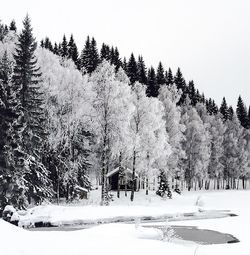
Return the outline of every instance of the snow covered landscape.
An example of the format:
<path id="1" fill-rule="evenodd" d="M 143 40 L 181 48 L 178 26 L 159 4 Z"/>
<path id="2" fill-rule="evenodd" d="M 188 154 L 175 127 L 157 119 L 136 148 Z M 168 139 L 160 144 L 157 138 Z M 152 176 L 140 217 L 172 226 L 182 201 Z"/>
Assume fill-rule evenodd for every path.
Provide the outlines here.
<path id="1" fill-rule="evenodd" d="M 101 255 L 136 255 L 169 254 L 173 255 L 250 254 L 249 220 L 250 212 L 250 82 L 249 69 L 250 21 L 248 1 L 224 0 L 175 0 L 125 0 L 92 0 L 52 1 L 12 0 L 1 3 L 0 14 L 0 255 L 78 255 L 82 254 Z"/>
<path id="2" fill-rule="evenodd" d="M 21 229 L 2 220 L 0 221 L 1 251 L 5 254 L 50 254 L 78 254 L 94 252 L 96 254 L 116 254 L 118 249 L 123 254 L 127 253 L 127 249 L 129 249 L 131 254 L 151 254 L 157 252 L 161 252 L 175 254 L 181 254 L 185 252 L 187 254 L 234 254 L 238 252 L 242 254 L 247 254 L 250 247 L 249 232 L 248 226 L 250 209 L 249 203 L 244 203 L 249 200 L 250 191 L 203 191 L 201 192 L 185 192 L 182 196 L 177 196 L 172 200 L 158 199 L 151 193 L 146 201 L 139 199 L 132 205 L 128 198 L 120 202 L 116 199 L 113 204 L 107 207 L 93 206 L 43 206 L 46 208 L 36 208 L 30 218 L 30 222 L 35 219 L 40 220 L 43 216 L 47 221 L 49 217 L 51 222 L 73 224 L 80 220 L 87 223 L 91 220 L 100 220 L 107 217 L 111 218 L 120 216 L 136 218 L 150 215 L 156 218 L 161 215 L 171 215 L 174 217 L 167 221 L 148 223 L 137 221 L 127 224 L 122 223 L 97 225 L 86 229 L 70 231 L 56 231 L 53 227 L 53 231 L 32 231 Z M 183 240 L 172 236 L 169 241 L 164 235 L 162 231 L 156 228 L 146 228 L 148 224 L 155 225 L 196 226 L 201 229 L 215 230 L 224 233 L 228 233 L 239 239 L 239 243 L 231 243 L 207 245 Z M 238 216 L 231 217 L 229 216 L 220 218 L 210 219 L 179 221 L 184 213 L 194 213 L 196 216 L 200 210 L 204 211 L 223 210 L 228 210 Z M 196 205 L 197 199 L 202 201 L 201 205 Z M 119 249 L 125 245 L 129 248 Z M 13 239 L 15 240 L 15 245 L 11 244 Z M 139 197 L 143 197 L 142 193 Z"/>

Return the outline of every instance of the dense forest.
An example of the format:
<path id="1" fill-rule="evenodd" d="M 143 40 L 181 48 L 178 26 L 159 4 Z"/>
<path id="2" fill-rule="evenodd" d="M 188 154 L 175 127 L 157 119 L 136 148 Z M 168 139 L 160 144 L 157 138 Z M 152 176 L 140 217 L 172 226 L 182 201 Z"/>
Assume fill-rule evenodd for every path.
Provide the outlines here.
<path id="1" fill-rule="evenodd" d="M 175 75 L 169 66 L 166 70 L 160 61 L 157 68 L 146 66 L 141 55 L 136 58 L 132 52 L 128 60 L 120 56 L 118 48 L 103 43 L 99 50 L 95 38 L 87 37 L 84 48 L 79 52 L 73 36 L 68 39 L 64 35 L 62 42 L 52 43 L 48 37 L 37 44 L 32 29 L 30 18 L 26 15 L 21 32 L 17 29 L 14 19 L 9 26 L 0 22 L 0 209 L 8 203 L 18 208 L 24 208 L 31 203 L 40 203 L 45 200 L 59 200 L 64 197 L 69 202 L 78 197 L 77 186 L 91 190 L 95 180 L 102 188 L 102 204 L 108 204 L 109 195 L 106 174 L 116 167 L 133 169 L 133 180 L 137 172 L 141 183 L 146 183 L 145 190 L 159 179 L 164 180 L 171 190 L 186 186 L 188 190 L 195 189 L 236 189 L 241 185 L 245 189 L 250 172 L 250 107 L 247 107 L 240 96 L 235 110 L 223 99 L 219 107 L 212 98 L 208 98 L 196 88 L 194 81 L 186 81 L 179 67 Z M 133 188 L 129 199 L 134 200 Z"/>

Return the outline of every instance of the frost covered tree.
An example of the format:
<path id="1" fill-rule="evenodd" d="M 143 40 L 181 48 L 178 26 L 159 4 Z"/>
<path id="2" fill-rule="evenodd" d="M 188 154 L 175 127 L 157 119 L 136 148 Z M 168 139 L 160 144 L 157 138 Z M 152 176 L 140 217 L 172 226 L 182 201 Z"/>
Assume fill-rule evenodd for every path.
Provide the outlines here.
<path id="1" fill-rule="evenodd" d="M 132 157 L 132 180 L 135 181 L 135 172 L 142 173 L 146 176 L 146 186 L 147 185 L 148 179 L 154 170 L 155 167 L 157 169 L 166 167 L 166 161 L 169 154 L 169 147 L 168 140 L 165 128 L 165 124 L 163 120 L 163 107 L 161 103 L 158 99 L 154 98 L 148 98 L 146 95 L 146 87 L 138 82 L 136 82 L 133 87 L 133 102 L 135 109 L 132 115 L 131 124 L 130 126 L 131 130 L 131 134 L 133 142 Z M 134 198 L 134 189 L 132 189 L 130 198 L 132 202 Z"/>
<path id="2" fill-rule="evenodd" d="M 200 189 L 201 188 L 203 180 L 207 178 L 207 170 L 209 161 L 210 153 L 210 141 L 209 134 L 206 129 L 202 121 L 195 108 L 191 107 L 188 101 L 186 101 L 186 104 L 183 110 L 184 112 L 183 117 L 183 122 L 186 126 L 185 135 L 185 141 L 184 146 L 186 154 L 186 160 L 185 164 L 186 170 L 185 175 L 187 182 L 189 191 L 193 187 L 193 183 L 195 183 L 195 190 L 197 187 L 197 181 Z"/>
<path id="3" fill-rule="evenodd" d="M 176 185 L 178 187 L 177 180 L 181 178 L 184 179 L 183 161 L 185 157 L 185 153 L 182 147 L 182 143 L 183 143 L 185 139 L 184 135 L 185 127 L 181 122 L 181 109 L 177 104 L 181 96 L 181 91 L 177 89 L 175 85 L 170 87 L 166 86 L 160 88 L 159 99 L 162 103 L 164 107 L 164 117 L 166 130 L 169 137 L 169 141 L 172 151 L 168 159 L 168 165 L 169 173 L 172 177 L 176 179 Z"/>
<path id="4" fill-rule="evenodd" d="M 223 168 L 222 159 L 224 151 L 223 148 L 224 136 L 226 128 L 224 124 L 220 115 L 216 115 L 211 118 L 210 126 L 209 130 L 211 138 L 211 154 L 208 167 L 208 172 L 209 178 L 215 180 L 216 178 L 217 184 L 216 186 L 218 190 L 220 187 L 220 182 L 223 177 Z M 209 187 L 210 186 L 205 187 L 208 189 Z M 215 182 L 214 180 L 214 184 L 215 186 Z"/>
<path id="5" fill-rule="evenodd" d="M 89 156 L 92 149 L 91 147 L 92 137 L 90 123 L 90 119 L 91 106 L 90 101 L 92 97 L 90 86 L 88 84 L 87 77 L 82 75 L 76 68 L 72 60 L 68 59 L 63 60 L 53 54 L 45 49 L 38 49 L 37 54 L 42 73 L 42 85 L 45 98 L 45 110 L 47 118 L 46 124 L 48 131 L 48 151 L 46 159 L 46 166 L 48 167 L 50 178 L 52 181 L 54 191 L 59 202 L 59 197 L 66 197 L 67 201 L 75 198 L 74 190 L 77 185 L 89 189 L 90 185 L 88 178 L 89 168 L 91 164 Z"/>
<path id="6" fill-rule="evenodd" d="M 106 175 L 109 169 L 111 159 L 113 155 L 119 154 L 122 146 L 125 147 L 124 143 L 125 141 L 124 136 L 126 133 L 126 126 L 128 126 L 129 120 L 129 112 L 130 88 L 126 82 L 122 82 L 121 75 L 116 76 L 115 67 L 104 60 L 97 68 L 90 78 L 90 81 L 94 95 L 92 103 L 93 107 L 93 125 L 100 153 L 101 182 L 102 186 L 101 202 L 103 206 L 108 203 L 108 191 Z"/>
<path id="7" fill-rule="evenodd" d="M 223 155 L 222 160 L 224 175 L 224 179 L 226 182 L 226 186 L 224 188 L 229 189 L 234 187 L 235 179 L 238 174 L 239 170 L 238 154 L 239 152 L 239 137 L 242 133 L 242 128 L 236 116 L 234 114 L 232 121 L 228 121 L 225 123 L 226 127 L 226 129 L 224 137 L 223 148 L 224 152 Z"/>

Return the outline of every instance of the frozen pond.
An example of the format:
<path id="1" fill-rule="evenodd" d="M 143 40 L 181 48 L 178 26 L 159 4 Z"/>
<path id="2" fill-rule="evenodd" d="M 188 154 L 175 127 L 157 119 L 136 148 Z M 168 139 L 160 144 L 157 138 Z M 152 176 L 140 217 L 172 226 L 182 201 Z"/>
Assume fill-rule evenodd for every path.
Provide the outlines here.
<path id="1" fill-rule="evenodd" d="M 165 233 L 171 231 L 172 235 L 174 235 L 176 239 L 181 239 L 186 241 L 190 241 L 205 245 L 214 244 L 236 243 L 240 241 L 235 237 L 230 234 L 224 233 L 223 233 L 216 231 L 204 229 L 198 229 L 197 227 L 191 226 L 174 226 L 174 225 L 166 227 L 166 225 L 147 225 L 144 227 L 152 227 L 160 229 Z"/>
<path id="2" fill-rule="evenodd" d="M 171 235 L 178 239 L 189 241 L 205 245 L 214 244 L 216 244 L 235 243 L 240 241 L 235 237 L 230 234 L 226 233 L 223 233 L 216 231 L 204 229 L 198 229 L 197 227 L 191 226 L 183 226 L 167 225 L 163 223 L 162 225 L 145 225 L 144 227 L 152 228 L 156 228 L 162 230 L 164 234 L 164 235 L 168 235 L 167 232 L 171 231 Z M 85 226 L 81 225 L 79 226 L 71 226 L 51 227 L 31 228 L 30 231 L 75 231 L 84 229 L 95 226 L 96 225 L 87 225 Z"/>

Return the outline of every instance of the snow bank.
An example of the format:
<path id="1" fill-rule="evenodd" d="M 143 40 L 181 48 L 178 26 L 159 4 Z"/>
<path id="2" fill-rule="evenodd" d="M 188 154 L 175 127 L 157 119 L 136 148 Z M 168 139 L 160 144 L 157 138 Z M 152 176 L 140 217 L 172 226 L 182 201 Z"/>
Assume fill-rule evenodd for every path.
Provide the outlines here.
<path id="1" fill-rule="evenodd" d="M 140 227 L 135 227 L 134 225 L 114 224 L 103 225 L 89 229 L 69 232 L 30 232 L 14 226 L 0 219 L 1 254 L 8 255 L 18 255 L 22 254 L 27 255 L 56 255 L 67 255 L 72 254 L 76 255 L 89 254 L 115 255 L 119 254 L 123 255 L 127 254 L 134 255 L 141 255 L 163 254 L 170 250 L 173 255 L 186 253 L 186 255 L 193 254 L 194 247 L 177 246 L 173 244 L 164 242 L 160 240 L 162 236 L 161 232 L 156 229 L 151 229 Z"/>

